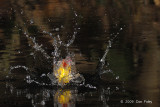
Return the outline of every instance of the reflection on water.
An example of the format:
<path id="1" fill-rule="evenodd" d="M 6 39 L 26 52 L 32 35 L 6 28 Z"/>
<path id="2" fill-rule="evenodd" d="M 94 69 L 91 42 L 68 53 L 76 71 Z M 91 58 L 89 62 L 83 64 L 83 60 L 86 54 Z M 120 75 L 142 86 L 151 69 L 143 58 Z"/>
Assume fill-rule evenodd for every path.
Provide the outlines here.
<path id="1" fill-rule="evenodd" d="M 160 30 L 160 14 L 159 12 L 160 0 L 132 0 L 128 1 L 122 0 L 117 1 L 113 0 L 78 0 L 80 1 L 71 0 L 67 1 L 57 0 L 0 0 L 0 87 L 1 96 L 0 94 L 0 106 L 33 106 L 37 107 L 44 106 L 51 107 L 55 106 L 59 107 L 90 106 L 105 106 L 144 106 L 159 107 L 160 103 L 159 92 L 160 92 L 159 85 L 159 46 L 160 42 L 159 38 Z M 58 62 L 61 62 L 64 68 L 66 66 L 63 61 L 68 55 L 73 56 L 73 60 L 76 73 L 80 75 L 76 76 L 81 78 L 81 79 L 86 81 L 81 84 L 71 84 L 67 85 L 62 88 L 52 84 L 56 81 L 52 77 L 50 78 L 47 76 L 52 73 L 56 67 L 52 65 L 58 65 Z M 151 100 L 154 104 L 121 104 L 120 101 L 125 100 Z M 79 78 L 77 78 L 70 82 L 79 83 Z M 71 79 L 67 78 L 67 83 Z M 61 80 L 65 79 L 63 75 Z"/>
<path id="2" fill-rule="evenodd" d="M 75 99 L 72 93 L 74 93 L 70 91 L 72 90 L 58 90 L 55 95 L 54 97 L 55 101 L 55 102 L 54 106 L 57 107 L 75 107 L 75 101 L 76 97 Z"/>
<path id="3" fill-rule="evenodd" d="M 15 105 L 17 102 L 19 106 L 23 106 L 23 103 L 27 103 L 28 106 L 31 105 L 35 107 L 45 106 L 64 107 L 75 107 L 79 105 L 80 106 L 86 106 L 84 105 L 88 103 L 87 102 L 92 105 L 97 106 L 101 106 L 108 107 L 108 103 L 110 99 L 110 96 L 118 93 L 122 91 L 119 87 L 103 87 L 98 90 L 88 88 L 83 91 L 84 90 L 74 88 L 72 87 L 64 89 L 60 89 L 48 87 L 49 88 L 44 87 L 39 88 L 39 86 L 30 87 L 24 88 L 17 88 L 12 84 L 11 84 L 8 82 L 6 82 L 6 86 L 5 87 L 6 89 L 4 95 L 10 95 L 10 97 L 14 97 L 14 102 L 10 101 L 8 101 L 9 105 L 11 105 L 15 106 Z M 5 98 L 1 101 L 4 103 L 5 102 Z M 24 100 L 20 100 L 20 98 L 22 99 Z M 53 98 L 53 102 L 52 100 Z M 19 102 L 20 101 L 22 102 Z"/>

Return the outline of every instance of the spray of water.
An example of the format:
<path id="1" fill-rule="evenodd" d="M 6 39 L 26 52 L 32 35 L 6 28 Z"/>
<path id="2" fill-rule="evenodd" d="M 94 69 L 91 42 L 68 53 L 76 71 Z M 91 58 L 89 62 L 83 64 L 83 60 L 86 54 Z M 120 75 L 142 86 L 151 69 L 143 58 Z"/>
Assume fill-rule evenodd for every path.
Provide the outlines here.
<path id="1" fill-rule="evenodd" d="M 98 68 L 98 71 L 97 71 L 99 74 L 101 78 L 101 75 L 108 73 L 113 73 L 111 74 L 115 75 L 111 69 L 106 70 L 102 68 L 105 66 L 106 65 L 107 66 L 110 64 L 108 63 L 107 65 L 105 64 L 106 62 L 106 57 L 109 51 L 112 46 L 112 44 L 114 40 L 119 34 L 119 32 L 123 30 L 123 28 L 120 28 L 118 32 L 115 34 L 114 33 L 110 35 L 112 36 L 110 40 L 109 39 L 108 44 L 104 53 L 101 59 L 100 60 Z M 119 76 L 116 76 L 116 79 L 119 79 Z"/>
<path id="2" fill-rule="evenodd" d="M 75 17 L 74 24 L 73 34 L 71 39 L 66 43 L 62 41 L 59 34 L 55 35 L 50 32 L 39 28 L 41 32 L 45 35 L 48 35 L 53 38 L 53 42 L 52 44 L 54 48 L 54 51 L 52 52 L 52 56 L 48 55 L 46 51 L 43 48 L 43 44 L 40 44 L 36 42 L 36 38 L 31 36 L 30 35 L 27 30 L 27 28 L 23 29 L 20 30 L 25 32 L 24 33 L 24 34 L 27 39 L 33 43 L 29 43 L 29 47 L 30 45 L 36 51 L 41 52 L 46 59 L 52 59 L 53 57 L 53 72 L 46 75 L 44 76 L 48 76 L 50 79 L 52 83 L 52 85 L 57 85 L 63 86 L 69 83 L 72 83 L 81 85 L 85 83 L 85 79 L 84 79 L 83 75 L 79 74 L 77 70 L 76 71 L 76 67 L 74 59 L 74 55 L 69 53 L 68 51 L 68 47 L 73 43 L 76 37 L 77 32 L 79 28 L 78 27 L 78 23 L 76 22 L 76 18 L 79 16 L 73 8 L 71 8 L 73 12 Z M 111 34 L 114 36 L 109 40 L 104 54 L 100 60 L 99 65 L 101 66 L 97 69 L 99 69 L 99 74 L 101 74 L 109 72 L 108 70 L 102 70 L 105 65 L 105 60 L 114 39 L 119 33 L 119 32 L 116 34 Z M 65 46 L 68 54 L 64 59 L 60 57 L 61 55 L 60 47 L 62 46 Z M 29 75 L 27 75 L 26 78 L 27 83 L 31 83 L 33 82 L 39 84 L 41 84 Z M 26 69 L 28 72 L 29 68 L 25 66 L 14 66 L 16 67 L 11 67 L 11 70 L 15 69 L 20 67 Z M 34 20 L 30 18 L 29 23 L 30 24 L 34 24 Z M 60 30 L 60 28 L 56 28 L 53 30 L 58 31 Z M 24 12 L 21 8 L 21 14 L 25 13 Z M 65 27 L 62 24 L 61 28 Z M 120 28 L 120 32 L 122 29 L 123 28 Z M 31 54 L 35 57 L 37 57 L 33 55 L 35 54 Z M 86 87 L 88 86 L 87 84 Z"/>
<path id="3" fill-rule="evenodd" d="M 22 29 L 21 27 L 22 26 L 17 24 L 16 28 L 20 29 L 18 30 L 25 33 L 21 33 L 27 38 L 27 40 L 31 42 L 29 42 L 29 46 L 30 46 L 36 51 L 34 52 L 39 52 L 43 54 L 43 56 L 47 59 L 52 59 L 53 57 L 53 71 L 52 73 L 48 73 L 48 75 L 44 75 L 40 77 L 48 76 L 50 79 L 52 83 L 52 85 L 58 85 L 63 86 L 66 84 L 71 83 L 78 84 L 83 83 L 84 85 L 85 78 L 84 80 L 83 76 L 78 73 L 75 68 L 76 68 L 75 65 L 74 56 L 73 54 L 69 54 L 71 52 L 68 52 L 68 48 L 74 41 L 77 33 L 78 25 L 76 21 L 76 19 L 78 15 L 74 9 L 72 8 L 73 13 L 74 11 L 75 18 L 73 19 L 75 19 L 74 23 L 75 23 L 72 37 L 69 41 L 68 39 L 68 43 L 63 42 L 61 39 L 59 34 L 55 35 L 48 31 L 44 30 L 43 31 L 40 27 L 38 31 L 42 31 L 43 35 L 49 35 L 52 39 L 53 37 L 53 42 L 52 44 L 54 48 L 54 50 L 51 55 L 53 56 L 48 55 L 46 51 L 43 48 L 43 44 L 41 44 L 37 43 L 36 38 L 36 37 L 31 36 L 26 26 L 25 25 Z M 27 83 L 35 83 L 41 85 L 51 85 L 49 84 L 41 83 L 35 79 L 29 74 L 28 74 L 25 79 Z M 65 46 L 68 54 L 67 57 L 64 59 L 61 58 L 61 52 L 60 48 L 61 46 Z M 27 71 L 31 71 L 31 69 L 25 66 L 21 66 L 17 65 L 18 66 L 11 67 L 11 70 L 19 68 L 23 68 L 27 70 Z M 35 23 L 34 19 L 30 19 L 28 24 L 31 25 Z M 35 58 L 36 57 L 34 53 L 29 54 L 31 55 Z M 60 30 L 60 28 L 56 28 L 53 30 L 58 31 Z M 21 8 L 21 14 L 25 12 L 22 9 Z M 27 25 L 27 20 L 25 24 Z M 60 27 L 64 28 L 63 26 Z"/>

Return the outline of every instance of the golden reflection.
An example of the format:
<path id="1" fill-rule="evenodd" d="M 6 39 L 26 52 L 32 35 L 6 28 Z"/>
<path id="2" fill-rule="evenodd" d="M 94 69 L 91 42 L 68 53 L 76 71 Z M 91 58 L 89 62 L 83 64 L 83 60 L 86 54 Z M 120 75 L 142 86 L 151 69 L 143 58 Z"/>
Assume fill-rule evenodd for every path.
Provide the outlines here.
<path id="1" fill-rule="evenodd" d="M 62 104 L 66 104 L 69 103 L 69 102 L 71 98 L 71 91 L 69 90 L 64 90 L 66 91 L 61 90 L 59 91 L 55 94 L 55 97 L 56 101 L 57 101 Z"/>
<path id="2" fill-rule="evenodd" d="M 74 103 L 75 100 L 72 94 L 72 91 L 67 89 L 68 90 L 64 90 L 60 89 L 62 90 L 58 90 L 56 93 L 54 97 L 55 105 L 57 107 L 74 107 L 75 105 L 75 101 Z"/>

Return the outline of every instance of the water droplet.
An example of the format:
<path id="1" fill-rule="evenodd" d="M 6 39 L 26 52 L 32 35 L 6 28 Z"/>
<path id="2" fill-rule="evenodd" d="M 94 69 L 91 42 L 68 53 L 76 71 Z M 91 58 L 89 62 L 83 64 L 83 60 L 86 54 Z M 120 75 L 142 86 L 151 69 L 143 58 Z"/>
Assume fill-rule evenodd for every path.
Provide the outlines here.
<path id="1" fill-rule="evenodd" d="M 117 76 L 116 79 L 119 79 L 119 76 Z"/>
<path id="2" fill-rule="evenodd" d="M 32 18 L 30 21 L 30 24 L 33 24 L 34 23 Z"/>
<path id="3" fill-rule="evenodd" d="M 112 44 L 110 40 L 107 42 L 109 42 L 109 46 L 110 48 Z"/>
<path id="4" fill-rule="evenodd" d="M 75 12 L 75 16 L 77 17 L 78 16 Z"/>
<path id="5" fill-rule="evenodd" d="M 22 9 L 21 14 L 23 14 L 23 10 Z"/>
<path id="6" fill-rule="evenodd" d="M 24 35 L 26 35 L 27 34 L 25 30 Z"/>
<path id="7" fill-rule="evenodd" d="M 50 36 L 52 36 L 52 33 L 49 33 Z"/>
<path id="8" fill-rule="evenodd" d="M 59 31 L 59 28 L 55 28 L 55 31 Z"/>
<path id="9" fill-rule="evenodd" d="M 119 87 L 116 87 L 116 90 L 119 90 Z"/>
<path id="10" fill-rule="evenodd" d="M 46 76 L 46 74 L 42 74 L 41 77 Z"/>
<path id="11" fill-rule="evenodd" d="M 26 79 L 30 79 L 30 76 L 28 75 L 27 74 Z"/>
<path id="12" fill-rule="evenodd" d="M 41 105 L 45 105 L 45 101 L 43 101 L 45 100 L 41 101 Z"/>
<path id="13" fill-rule="evenodd" d="M 26 94 L 26 98 L 31 99 L 32 97 L 32 95 L 30 94 Z"/>
<path id="14" fill-rule="evenodd" d="M 62 26 L 61 24 L 61 28 L 64 28 L 63 24 Z"/>
<path id="15" fill-rule="evenodd" d="M 43 33 L 47 33 L 44 29 Z"/>

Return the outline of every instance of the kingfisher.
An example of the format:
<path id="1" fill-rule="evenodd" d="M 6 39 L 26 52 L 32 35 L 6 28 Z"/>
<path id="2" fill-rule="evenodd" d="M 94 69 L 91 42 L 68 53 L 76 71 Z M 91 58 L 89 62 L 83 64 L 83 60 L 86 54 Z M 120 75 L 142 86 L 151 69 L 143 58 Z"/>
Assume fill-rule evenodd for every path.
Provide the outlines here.
<path id="1" fill-rule="evenodd" d="M 54 69 L 54 73 L 57 79 L 58 79 L 58 83 L 61 85 L 63 85 L 69 83 L 72 78 L 72 69 L 73 63 L 70 57 L 65 57 L 67 58 L 60 60 L 62 61 L 58 61 L 58 64 L 55 66 L 57 66 L 55 70 Z"/>

